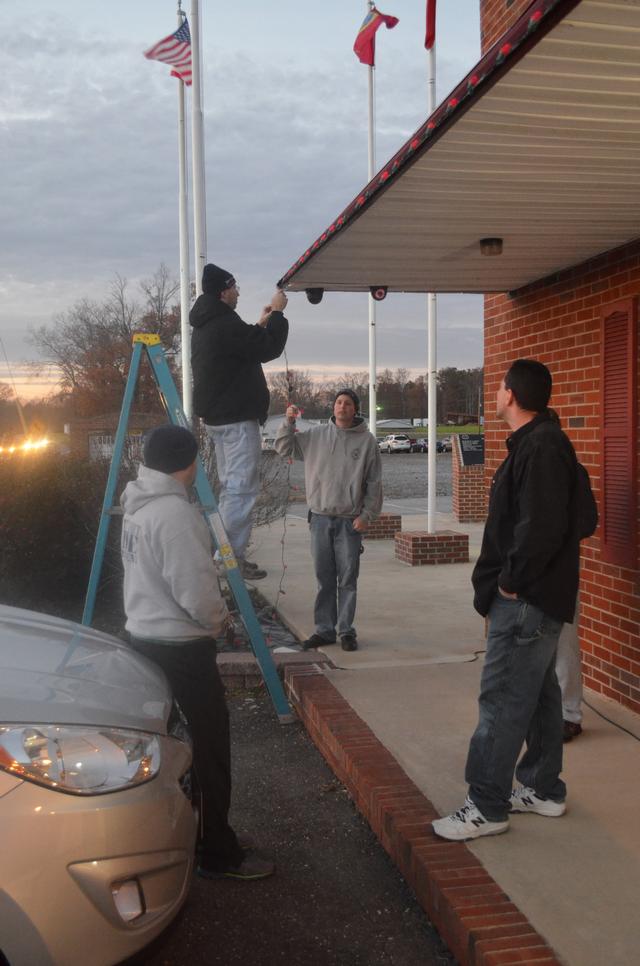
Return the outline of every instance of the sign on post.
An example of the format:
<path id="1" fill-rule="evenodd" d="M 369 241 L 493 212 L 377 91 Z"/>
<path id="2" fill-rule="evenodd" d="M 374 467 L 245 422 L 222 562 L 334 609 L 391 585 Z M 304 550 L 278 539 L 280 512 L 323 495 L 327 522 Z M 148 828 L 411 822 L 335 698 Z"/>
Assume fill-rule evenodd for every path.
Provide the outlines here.
<path id="1" fill-rule="evenodd" d="M 459 434 L 460 449 L 463 466 L 481 465 L 484 464 L 484 434 Z"/>

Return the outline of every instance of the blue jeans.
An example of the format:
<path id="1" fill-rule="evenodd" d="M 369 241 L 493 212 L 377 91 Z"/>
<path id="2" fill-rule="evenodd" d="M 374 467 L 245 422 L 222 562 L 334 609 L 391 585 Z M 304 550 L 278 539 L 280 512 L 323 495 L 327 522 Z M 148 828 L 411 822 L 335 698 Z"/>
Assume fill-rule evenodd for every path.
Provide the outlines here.
<path id="1" fill-rule="evenodd" d="M 469 789 L 469 796 L 487 820 L 505 821 L 510 809 L 509 801 L 514 772 L 519 782 L 534 789 L 538 796 L 562 802 L 566 796 L 566 786 L 559 776 L 562 769 L 563 731 L 561 694 L 555 671 L 556 649 L 563 623 L 546 615 L 538 608 L 520 599 L 507 599 L 497 594 L 489 612 L 489 632 L 479 700 L 479 721 L 470 743 L 465 774 Z M 515 769 L 524 740 L 527 748 Z"/>
<path id="2" fill-rule="evenodd" d="M 219 509 L 226 533 L 235 555 L 240 561 L 244 558 L 252 527 L 252 513 L 260 488 L 261 443 L 259 422 L 251 420 L 218 426 L 205 425 L 207 433 L 214 444 L 218 474 L 221 486 L 219 497 Z"/>
<path id="3" fill-rule="evenodd" d="M 318 588 L 314 609 L 315 632 L 328 641 L 335 641 L 337 628 L 339 636 L 356 633 L 353 624 L 356 608 L 357 588 L 362 540 L 361 534 L 353 528 L 353 520 L 313 513 L 310 518 L 311 548 Z"/>

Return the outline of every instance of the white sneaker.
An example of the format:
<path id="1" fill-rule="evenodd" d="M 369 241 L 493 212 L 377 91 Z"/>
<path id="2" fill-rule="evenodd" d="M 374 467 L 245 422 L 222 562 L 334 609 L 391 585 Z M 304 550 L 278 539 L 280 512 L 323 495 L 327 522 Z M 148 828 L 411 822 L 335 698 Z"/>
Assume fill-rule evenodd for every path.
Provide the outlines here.
<path id="1" fill-rule="evenodd" d="M 550 799 L 544 799 L 538 796 L 532 788 L 522 786 L 512 791 L 510 798 L 511 811 L 518 813 L 533 813 L 548 817 L 561 817 L 566 811 L 566 802 L 557 802 Z"/>
<path id="2" fill-rule="evenodd" d="M 508 819 L 500 822 L 490 821 L 482 815 L 475 804 L 467 797 L 462 808 L 450 815 L 432 822 L 434 832 L 440 837 L 454 841 L 462 841 L 488 835 L 500 834 L 507 831 L 509 827 Z"/>

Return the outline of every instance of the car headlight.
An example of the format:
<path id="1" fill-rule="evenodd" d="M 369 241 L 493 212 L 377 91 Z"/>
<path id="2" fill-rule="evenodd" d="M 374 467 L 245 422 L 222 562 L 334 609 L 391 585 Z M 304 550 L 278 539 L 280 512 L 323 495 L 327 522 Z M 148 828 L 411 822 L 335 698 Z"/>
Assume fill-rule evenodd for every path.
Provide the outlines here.
<path id="1" fill-rule="evenodd" d="M 143 732 L 109 728 L 60 725 L 0 725 L 0 768 L 14 775 L 55 790 L 80 795 L 94 795 L 117 791 L 149 781 L 157 774 L 160 766 L 160 745 L 157 736 Z"/>

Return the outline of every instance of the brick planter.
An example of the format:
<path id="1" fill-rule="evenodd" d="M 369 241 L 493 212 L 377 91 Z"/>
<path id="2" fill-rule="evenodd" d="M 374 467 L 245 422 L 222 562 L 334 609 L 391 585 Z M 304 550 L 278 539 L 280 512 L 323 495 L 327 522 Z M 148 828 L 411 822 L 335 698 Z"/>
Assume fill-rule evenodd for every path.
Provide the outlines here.
<path id="1" fill-rule="evenodd" d="M 394 538 L 395 534 L 402 529 L 401 515 L 386 512 L 380 514 L 377 520 L 368 527 L 363 536 L 368 539 L 389 539 Z"/>
<path id="2" fill-rule="evenodd" d="M 412 566 L 418 566 L 436 564 L 467 563 L 469 559 L 469 539 L 467 534 L 445 530 L 432 533 L 425 531 L 399 531 L 395 537 L 395 555 L 397 559 Z"/>

